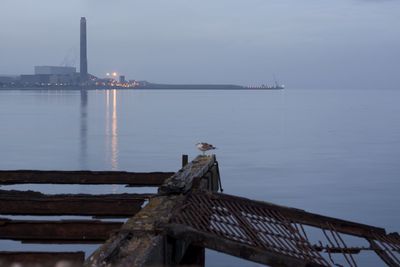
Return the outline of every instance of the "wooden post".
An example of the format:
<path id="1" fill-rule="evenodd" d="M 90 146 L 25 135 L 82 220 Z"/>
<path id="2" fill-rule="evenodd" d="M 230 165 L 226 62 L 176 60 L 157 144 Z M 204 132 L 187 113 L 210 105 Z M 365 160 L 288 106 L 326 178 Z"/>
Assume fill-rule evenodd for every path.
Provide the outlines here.
<path id="1" fill-rule="evenodd" d="M 181 266 L 201 267 L 205 266 L 205 248 L 200 246 L 190 245 L 186 248 L 186 252 L 183 257 L 179 264 Z"/>
<path id="2" fill-rule="evenodd" d="M 186 166 L 188 163 L 188 155 L 183 154 L 182 157 L 182 168 Z"/>

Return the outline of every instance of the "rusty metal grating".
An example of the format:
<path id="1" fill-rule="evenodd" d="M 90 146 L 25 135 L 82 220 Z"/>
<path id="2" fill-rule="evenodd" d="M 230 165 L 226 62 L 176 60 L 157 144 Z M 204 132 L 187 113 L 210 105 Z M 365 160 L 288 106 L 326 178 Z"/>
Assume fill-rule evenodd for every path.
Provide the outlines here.
<path id="1" fill-rule="evenodd" d="M 266 251 L 278 255 L 282 258 L 293 259 L 303 262 L 307 265 L 318 266 L 360 266 L 355 255 L 367 251 L 373 251 L 378 255 L 377 260 L 381 260 L 390 266 L 400 266 L 400 238 L 398 234 L 386 234 L 383 229 L 365 225 L 340 220 L 310 213 L 304 211 L 223 194 L 201 192 L 189 194 L 184 205 L 176 213 L 172 218 L 170 223 L 187 226 L 200 232 L 209 234 L 260 250 Z M 363 242 L 355 245 L 354 239 L 349 242 L 349 236 Z M 320 234 L 314 234 L 316 230 Z"/>

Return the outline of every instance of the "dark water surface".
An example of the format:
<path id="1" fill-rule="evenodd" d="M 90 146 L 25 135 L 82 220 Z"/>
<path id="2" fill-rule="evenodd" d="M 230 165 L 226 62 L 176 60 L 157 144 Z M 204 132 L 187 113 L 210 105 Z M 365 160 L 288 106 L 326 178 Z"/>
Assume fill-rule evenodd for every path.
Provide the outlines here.
<path id="1" fill-rule="evenodd" d="M 400 231 L 400 91 L 384 90 L 288 90 L 279 91 L 91 91 L 84 93 L 77 91 L 0 91 L 0 169 L 116 170 L 139 171 L 174 171 L 180 169 L 180 154 L 188 153 L 192 159 L 197 155 L 194 144 L 200 141 L 211 142 L 219 148 L 215 151 L 220 164 L 224 192 L 300 208 L 317 213 L 384 227 L 389 231 Z M 208 266 L 252 266 L 256 265 L 209 251 L 207 260 Z M 69 186 L 70 192 L 89 193 L 125 192 L 124 187 L 114 186 L 92 188 L 88 186 Z M 36 185 L 12 187 L 54 193 L 61 192 L 61 187 Z M 17 242 L 2 241 L 0 250 L 25 249 L 39 249 L 31 245 L 22 245 Z M 57 250 L 58 246 L 52 246 L 46 250 Z"/>

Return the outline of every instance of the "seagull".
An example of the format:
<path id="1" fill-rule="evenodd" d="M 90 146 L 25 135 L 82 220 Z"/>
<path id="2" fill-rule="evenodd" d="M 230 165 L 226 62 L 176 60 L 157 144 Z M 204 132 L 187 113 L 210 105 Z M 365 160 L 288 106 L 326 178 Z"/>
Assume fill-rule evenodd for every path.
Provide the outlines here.
<path id="1" fill-rule="evenodd" d="M 217 148 L 215 147 L 211 144 L 210 144 L 203 142 L 199 142 L 201 143 L 197 143 L 196 146 L 199 150 L 203 152 L 203 155 L 205 155 L 205 152 L 209 150 L 213 150 Z"/>

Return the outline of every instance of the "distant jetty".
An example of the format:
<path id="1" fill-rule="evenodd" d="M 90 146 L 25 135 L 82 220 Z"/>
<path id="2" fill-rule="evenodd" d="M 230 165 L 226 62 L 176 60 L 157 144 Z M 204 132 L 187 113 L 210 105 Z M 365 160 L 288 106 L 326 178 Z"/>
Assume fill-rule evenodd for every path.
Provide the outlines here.
<path id="1" fill-rule="evenodd" d="M 140 85 L 135 88 L 138 89 L 165 89 L 186 90 L 236 90 L 245 89 L 245 87 L 239 85 L 227 84 L 164 84 L 150 83 L 146 83 Z"/>
<path id="2" fill-rule="evenodd" d="M 256 90 L 275 90 L 284 89 L 284 85 L 266 86 L 268 85 L 252 86 L 245 86 L 230 84 L 165 84 L 147 83 L 137 87 L 137 89 L 164 89 L 187 90 L 247 90 L 251 89 Z"/>

